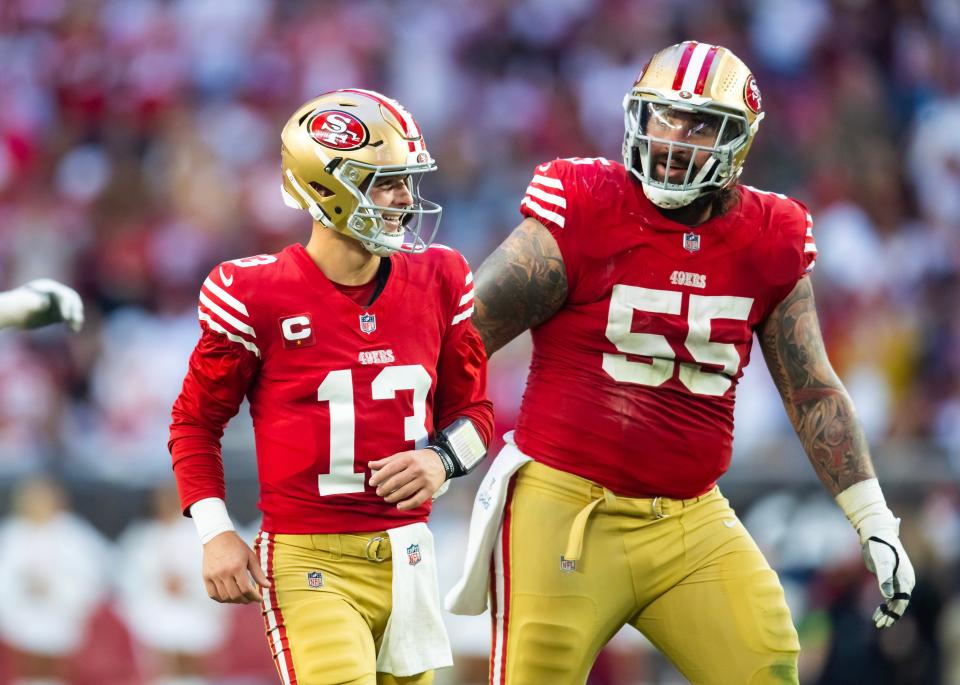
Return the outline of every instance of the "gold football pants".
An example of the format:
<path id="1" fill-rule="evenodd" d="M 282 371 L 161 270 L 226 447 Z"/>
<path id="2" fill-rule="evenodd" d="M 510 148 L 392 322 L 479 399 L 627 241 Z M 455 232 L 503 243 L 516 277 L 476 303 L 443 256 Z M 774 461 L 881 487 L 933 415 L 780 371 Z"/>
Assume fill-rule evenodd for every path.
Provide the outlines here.
<path id="1" fill-rule="evenodd" d="M 433 682 L 433 671 L 409 677 L 398 677 L 376 671 L 376 656 L 392 608 L 392 569 L 390 539 L 384 533 L 295 535 L 261 533 L 256 542 L 256 551 L 272 587 L 262 592 L 262 607 L 267 637 L 283 685 L 428 685 Z"/>
<path id="2" fill-rule="evenodd" d="M 491 654 L 490 682 L 496 685 L 584 684 L 599 650 L 626 623 L 638 629 L 695 685 L 781 685 L 798 683 L 797 666 L 799 643 L 779 580 L 718 489 L 691 500 L 621 498 L 585 479 L 532 462 L 522 468 L 512 484 L 494 557 L 494 572 L 491 583 L 494 644 Z"/>

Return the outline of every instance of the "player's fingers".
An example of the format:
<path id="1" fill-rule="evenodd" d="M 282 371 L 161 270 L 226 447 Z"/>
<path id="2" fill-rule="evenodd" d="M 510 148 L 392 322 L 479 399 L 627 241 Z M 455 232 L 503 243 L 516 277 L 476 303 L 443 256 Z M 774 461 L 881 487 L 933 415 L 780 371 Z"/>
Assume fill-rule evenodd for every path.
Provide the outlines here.
<path id="1" fill-rule="evenodd" d="M 66 306 L 67 311 L 64 318 L 66 319 L 71 329 L 75 332 L 79 332 L 82 327 L 84 319 L 83 304 L 81 299 L 75 293 L 71 297 L 67 299 Z"/>
<path id="2" fill-rule="evenodd" d="M 260 586 L 266 588 L 271 587 L 271 583 L 267 578 L 263 570 L 255 553 L 251 551 L 249 555 L 247 569 L 255 582 Z"/>
<path id="3" fill-rule="evenodd" d="M 424 487 L 417 491 L 414 496 L 402 501 L 397 504 L 397 508 L 400 510 L 407 510 L 414 509 L 420 506 L 429 499 L 431 495 L 429 494 L 428 489 Z"/>
<path id="4" fill-rule="evenodd" d="M 389 479 L 399 473 L 402 473 L 405 468 L 405 464 L 399 461 L 390 461 L 385 463 L 382 467 L 375 467 L 372 462 L 369 464 L 372 470 L 374 470 L 369 482 L 372 487 L 376 487 L 382 484 Z"/>
<path id="5" fill-rule="evenodd" d="M 418 492 L 426 486 L 419 478 L 408 482 L 384 495 L 383 498 L 387 503 L 395 504 L 412 497 Z"/>
<path id="6" fill-rule="evenodd" d="M 249 602 L 245 594 L 245 587 L 249 585 L 250 581 L 244 577 L 240 582 L 236 577 L 224 578 L 223 584 L 228 597 L 226 601 L 230 603 L 245 604 Z"/>
<path id="7" fill-rule="evenodd" d="M 873 616 L 873 620 L 878 628 L 885 628 L 893 625 L 896 621 L 902 617 L 909 603 L 909 599 L 898 598 L 889 600 L 878 607 Z"/>
<path id="8" fill-rule="evenodd" d="M 258 588 L 246 571 L 234 578 L 234 582 L 237 584 L 240 594 L 237 598 L 237 603 L 244 603 L 259 602 L 261 598 Z"/>
<path id="9" fill-rule="evenodd" d="M 215 601 L 219 601 L 219 594 L 216 585 L 210 580 L 204 579 L 204 583 L 208 596 Z"/>
<path id="10" fill-rule="evenodd" d="M 388 456 L 381 459 L 368 462 L 368 465 L 371 470 L 380 470 L 396 462 L 401 455 L 406 454 L 406 452 L 400 452 Z"/>
<path id="11" fill-rule="evenodd" d="M 230 601 L 230 593 L 222 579 L 218 578 L 215 578 L 211 580 L 215 588 L 215 592 L 212 598 L 216 601 L 222 603 L 226 603 Z"/>
<path id="12" fill-rule="evenodd" d="M 405 469 L 385 479 L 382 479 L 376 487 L 376 495 L 384 497 L 394 492 L 403 487 L 415 479 L 409 470 Z"/>

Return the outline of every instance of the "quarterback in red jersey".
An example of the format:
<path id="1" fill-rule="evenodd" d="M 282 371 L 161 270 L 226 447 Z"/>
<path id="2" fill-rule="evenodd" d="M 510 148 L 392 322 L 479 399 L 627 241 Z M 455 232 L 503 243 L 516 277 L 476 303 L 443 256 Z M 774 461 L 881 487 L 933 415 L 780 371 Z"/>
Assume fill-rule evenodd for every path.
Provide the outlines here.
<path id="1" fill-rule="evenodd" d="M 886 507 L 851 400 L 826 358 L 808 277 L 816 256 L 811 216 L 799 201 L 738 184 L 741 168 L 763 115 L 759 89 L 745 64 L 723 47 L 687 41 L 654 54 L 625 98 L 624 164 L 601 159 L 554 160 L 537 167 L 520 207 L 525 219 L 478 270 L 474 319 L 490 355 L 526 328 L 532 329 L 533 358 L 516 430 L 477 494 L 465 575 L 446 602 L 457 613 L 480 613 L 492 558 L 489 599 L 494 625 L 490 683 L 583 683 L 600 648 L 626 623 L 638 628 L 694 684 L 796 683 L 799 643 L 778 579 L 716 485 L 731 459 L 735 392 L 756 334 L 789 415 L 816 472 L 860 534 L 867 566 L 876 574 L 884 600 L 873 617 L 878 627 L 890 626 L 905 610 L 915 578 L 898 536 L 898 521 Z"/>
<path id="2" fill-rule="evenodd" d="M 433 668 L 450 664 L 449 648 L 440 618 L 432 537 L 425 525 L 434 495 L 447 479 L 468 473 L 484 455 L 492 430 L 492 408 L 485 394 L 485 353 L 472 321 L 473 277 L 462 255 L 441 245 L 430 245 L 442 210 L 419 195 L 419 179 L 436 168 L 414 119 L 400 104 L 373 91 L 339 90 L 309 101 L 294 113 L 282 132 L 283 195 L 287 204 L 308 211 L 314 222 L 308 245 L 295 244 L 278 253 L 227 261 L 212 269 L 198 296 L 201 334 L 173 412 L 169 444 L 183 508 L 193 516 L 204 544 L 204 577 L 210 597 L 222 602 L 261 601 L 270 645 L 283 683 L 430 683 Z M 255 552 L 236 535 L 227 512 L 219 438 L 246 396 L 254 424 L 263 521 Z"/>

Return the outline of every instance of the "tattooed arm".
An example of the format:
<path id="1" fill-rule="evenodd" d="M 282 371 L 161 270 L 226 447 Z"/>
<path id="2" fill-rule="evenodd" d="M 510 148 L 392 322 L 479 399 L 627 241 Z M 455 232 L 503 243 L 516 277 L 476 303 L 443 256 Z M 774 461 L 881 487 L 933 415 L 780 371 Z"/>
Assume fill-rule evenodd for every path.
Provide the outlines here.
<path id="1" fill-rule="evenodd" d="M 552 316 L 565 302 L 568 291 L 566 272 L 560 251 L 554 238 L 544 226 L 536 220 L 527 217 L 481 265 L 475 276 L 475 311 L 471 319 L 481 334 L 488 357 L 525 330 L 543 322 Z"/>
<path id="2" fill-rule="evenodd" d="M 805 277 L 800 279 L 793 291 L 777 306 L 761 327 L 760 342 L 767 365 L 781 396 L 788 415 L 819 478 L 833 497 L 853 484 L 875 477 L 867 443 L 849 395 L 830 364 L 821 335 L 810 279 Z"/>
<path id="3" fill-rule="evenodd" d="M 795 288 L 774 310 L 762 326 L 760 338 L 764 356 L 793 425 L 817 474 L 859 535 L 866 567 L 876 576 L 883 600 L 871 618 L 879 629 L 889 627 L 901 617 L 908 606 L 915 580 L 913 567 L 899 537 L 899 521 L 888 508 L 871 462 L 866 441 L 851 400 L 828 360 L 821 335 L 809 278 L 801 278 Z"/>

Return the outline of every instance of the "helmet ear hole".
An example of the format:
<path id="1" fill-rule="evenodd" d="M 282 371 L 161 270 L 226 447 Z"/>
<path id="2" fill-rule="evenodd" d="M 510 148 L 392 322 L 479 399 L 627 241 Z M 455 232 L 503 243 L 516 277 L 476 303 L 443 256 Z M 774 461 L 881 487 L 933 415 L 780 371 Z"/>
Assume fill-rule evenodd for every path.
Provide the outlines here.
<path id="1" fill-rule="evenodd" d="M 325 187 L 319 183 L 312 181 L 308 185 L 314 190 L 322 197 L 328 197 L 334 195 L 334 192 Z"/>

